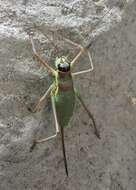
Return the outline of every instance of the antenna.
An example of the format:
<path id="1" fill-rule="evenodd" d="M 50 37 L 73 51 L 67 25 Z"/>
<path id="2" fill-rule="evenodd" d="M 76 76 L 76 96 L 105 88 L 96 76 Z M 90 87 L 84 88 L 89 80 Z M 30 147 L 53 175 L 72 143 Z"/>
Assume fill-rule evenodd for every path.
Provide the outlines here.
<path id="1" fill-rule="evenodd" d="M 56 53 L 60 52 L 59 51 L 57 46 L 51 38 L 49 38 L 47 34 L 44 34 L 44 35 L 52 45 L 55 49 Z"/>
<path id="2" fill-rule="evenodd" d="M 40 27 L 35 24 L 34 25 L 34 29 L 35 28 L 39 31 L 44 35 L 54 48 L 56 53 L 60 52 L 59 51 L 58 47 L 57 46 L 54 41 L 55 40 L 53 40 L 46 34 L 45 33 L 43 34 L 43 31 L 39 28 Z"/>
<path id="3" fill-rule="evenodd" d="M 23 0 L 22 5 L 26 6 L 26 5 L 28 2 L 28 0 Z"/>
<path id="4" fill-rule="evenodd" d="M 104 18 L 104 17 L 110 13 L 113 8 L 114 7 L 111 8 L 101 17 L 99 21 L 95 24 L 94 25 L 91 30 L 91 32 L 95 29 L 97 25 L 99 25 Z M 89 49 L 92 44 L 93 41 L 91 40 L 85 47 L 85 49 Z M 124 2 L 124 6 L 126 9 L 126 6 L 125 6 L 127 3 L 127 1 Z"/>

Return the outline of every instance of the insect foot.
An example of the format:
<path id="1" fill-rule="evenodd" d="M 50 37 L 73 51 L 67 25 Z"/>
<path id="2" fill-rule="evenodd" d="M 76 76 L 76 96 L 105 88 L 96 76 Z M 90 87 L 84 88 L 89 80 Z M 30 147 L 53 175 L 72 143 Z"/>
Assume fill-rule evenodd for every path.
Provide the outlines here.
<path id="1" fill-rule="evenodd" d="M 36 141 L 34 139 L 33 142 L 30 148 L 30 152 L 32 152 L 36 145 Z"/>
<path id="2" fill-rule="evenodd" d="M 99 139 L 101 139 L 100 134 L 96 129 L 95 134 Z"/>
<path id="3" fill-rule="evenodd" d="M 34 113 L 42 111 L 41 110 L 41 106 L 36 106 L 32 111 Z"/>
<path id="4" fill-rule="evenodd" d="M 27 109 L 28 111 L 33 113 L 33 111 L 32 107 L 27 107 Z"/>
<path id="5" fill-rule="evenodd" d="M 36 106 L 34 109 L 32 105 L 31 107 L 27 107 L 28 111 L 32 113 L 40 112 L 41 111 L 41 107 Z"/>

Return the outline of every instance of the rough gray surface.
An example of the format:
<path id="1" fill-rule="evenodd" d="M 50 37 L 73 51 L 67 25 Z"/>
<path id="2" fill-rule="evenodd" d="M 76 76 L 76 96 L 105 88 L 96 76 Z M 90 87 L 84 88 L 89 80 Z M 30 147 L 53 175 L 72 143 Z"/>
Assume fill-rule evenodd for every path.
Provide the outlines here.
<path id="1" fill-rule="evenodd" d="M 136 116 L 135 118 L 136 111 L 135 101 L 136 93 L 136 40 L 135 36 L 136 32 L 136 21 L 135 19 L 136 1 L 128 1 L 127 6 L 123 7 L 123 1 L 119 0 L 92 1 L 78 0 L 67 1 L 57 0 L 52 1 L 32 0 L 26 1 L 26 8 L 20 0 L 17 5 L 15 0 L 0 0 L 0 90 L 0 190 L 84 190 L 136 190 Z M 40 70 L 38 64 L 33 60 L 31 48 L 26 31 L 30 28 L 34 29 L 37 47 L 44 56 L 49 60 L 52 65 L 56 54 L 55 50 L 51 43 L 44 34 L 54 39 L 60 50 L 59 54 L 65 53 L 73 47 L 65 45 L 60 36 L 64 36 L 80 43 L 85 44 L 92 35 L 95 39 L 90 50 L 91 51 L 95 68 L 92 73 L 75 78 L 75 84 L 79 89 L 86 103 L 95 116 L 101 135 L 101 140 L 96 139 L 91 128 L 91 122 L 88 117 L 79 104 L 76 105 L 76 110 L 68 128 L 65 131 L 65 137 L 69 169 L 69 177 L 67 178 L 65 174 L 61 149 L 60 137 L 50 142 L 37 146 L 32 153 L 28 152 L 34 137 L 41 138 L 52 134 L 54 124 L 50 102 L 46 103 L 45 109 L 39 113 L 33 114 L 27 108 L 33 106 L 48 87 L 51 82 L 46 72 Z M 91 34 L 94 25 L 112 6 L 113 8 L 110 13 L 101 22 Z M 76 69 L 87 66 L 88 59 L 83 57 Z"/>

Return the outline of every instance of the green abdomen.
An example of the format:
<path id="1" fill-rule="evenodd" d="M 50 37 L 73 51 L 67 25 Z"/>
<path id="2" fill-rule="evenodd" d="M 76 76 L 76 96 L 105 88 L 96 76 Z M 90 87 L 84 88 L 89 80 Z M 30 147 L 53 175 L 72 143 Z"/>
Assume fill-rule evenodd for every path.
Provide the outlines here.
<path id="1" fill-rule="evenodd" d="M 54 97 L 56 109 L 58 120 L 60 127 L 65 127 L 67 126 L 70 119 L 72 117 L 75 103 L 75 94 L 73 89 L 72 89 L 68 91 L 58 91 L 57 95 L 55 96 Z"/>

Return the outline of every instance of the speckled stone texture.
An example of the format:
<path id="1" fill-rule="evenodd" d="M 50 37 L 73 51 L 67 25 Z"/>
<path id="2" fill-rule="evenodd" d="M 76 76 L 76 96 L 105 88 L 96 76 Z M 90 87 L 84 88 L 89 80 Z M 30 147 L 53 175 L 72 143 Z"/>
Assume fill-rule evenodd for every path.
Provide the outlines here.
<path id="1" fill-rule="evenodd" d="M 44 0 L 0 0 L 0 190 L 110 190 L 136 190 L 136 73 L 136 1 L 110 0 Z M 83 45 L 92 39 L 92 44 L 90 50 L 94 64 L 94 71 L 88 74 L 74 77 L 74 81 L 75 85 L 79 90 L 86 104 L 94 115 L 98 127 L 101 135 L 101 140 L 98 140 L 93 133 L 91 122 L 87 115 L 84 111 L 79 102 L 76 103 L 75 112 L 65 132 L 65 137 L 69 174 L 67 178 L 65 173 L 61 146 L 60 135 L 54 140 L 36 146 L 32 153 L 29 151 L 34 138 L 43 138 L 53 134 L 54 128 L 54 123 L 50 101 L 47 101 L 39 113 L 31 113 L 29 108 L 34 107 L 39 98 L 43 95 L 51 83 L 51 78 L 43 68 L 40 68 L 38 63 L 33 58 L 30 42 L 27 33 L 31 29 L 34 33 L 34 37 L 38 51 L 47 59 L 50 64 L 54 67 L 54 60 L 57 55 L 67 55 L 70 51 L 70 59 L 78 52 L 74 47 L 64 42 L 64 37 L 68 38 Z M 88 67 L 89 62 L 87 56 L 83 56 L 76 65 L 75 70 L 80 70 Z M 101 20 L 103 14 L 105 17 Z"/>

